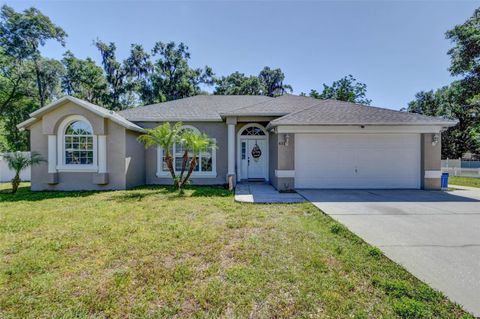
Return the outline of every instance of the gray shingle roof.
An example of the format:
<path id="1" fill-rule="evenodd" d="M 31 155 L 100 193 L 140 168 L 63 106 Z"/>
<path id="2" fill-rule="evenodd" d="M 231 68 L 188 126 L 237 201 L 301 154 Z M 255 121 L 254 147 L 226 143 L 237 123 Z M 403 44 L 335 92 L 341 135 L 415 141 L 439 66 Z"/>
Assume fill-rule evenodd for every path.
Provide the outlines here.
<path id="1" fill-rule="evenodd" d="M 288 125 L 361 125 L 365 124 L 390 125 L 436 125 L 451 126 L 457 122 L 437 117 L 432 117 L 416 114 L 334 100 L 320 100 L 304 96 L 286 95 L 275 98 L 262 96 L 222 95 L 199 95 L 191 97 L 157 104 L 137 107 L 119 112 L 117 113 L 129 120 L 138 122 L 145 121 L 221 121 L 224 116 L 276 116 L 281 117 L 272 121 L 269 126 Z"/>
<path id="2" fill-rule="evenodd" d="M 236 109 L 250 106 L 275 99 L 270 97 L 262 96 L 230 95 L 198 95 L 195 96 L 167 102 L 137 107 L 118 112 L 122 116 L 131 121 L 222 121 L 221 114 Z"/>
<path id="3" fill-rule="evenodd" d="M 285 115 L 301 110 L 305 109 L 319 103 L 320 100 L 309 97 L 290 95 L 288 94 L 271 99 L 260 104 L 252 106 L 248 106 L 222 113 L 222 115 L 227 116 L 281 116 Z"/>
<path id="4" fill-rule="evenodd" d="M 288 125 L 365 125 L 369 124 L 378 125 L 443 125 L 450 126 L 457 123 L 454 121 L 439 117 L 433 117 L 417 114 L 376 107 L 362 105 L 346 102 L 334 100 L 316 100 L 319 102 L 308 108 L 294 112 L 280 118 L 271 121 L 269 126 Z"/>

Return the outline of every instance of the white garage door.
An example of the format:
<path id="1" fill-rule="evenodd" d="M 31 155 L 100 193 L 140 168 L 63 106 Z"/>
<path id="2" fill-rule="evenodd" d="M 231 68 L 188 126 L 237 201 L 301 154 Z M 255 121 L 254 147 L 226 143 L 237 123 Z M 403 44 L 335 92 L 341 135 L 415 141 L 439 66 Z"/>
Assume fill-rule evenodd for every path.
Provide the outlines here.
<path id="1" fill-rule="evenodd" d="M 420 188 L 420 134 L 295 134 L 295 188 Z"/>

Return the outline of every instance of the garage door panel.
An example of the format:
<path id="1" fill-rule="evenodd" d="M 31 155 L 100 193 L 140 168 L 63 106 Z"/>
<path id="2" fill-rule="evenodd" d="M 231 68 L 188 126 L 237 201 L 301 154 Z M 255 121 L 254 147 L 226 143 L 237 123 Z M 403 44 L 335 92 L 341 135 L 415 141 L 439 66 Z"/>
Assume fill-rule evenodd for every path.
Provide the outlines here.
<path id="1" fill-rule="evenodd" d="M 420 188 L 420 134 L 414 134 L 310 134 L 296 134 L 295 141 L 295 187 L 300 188 Z"/>

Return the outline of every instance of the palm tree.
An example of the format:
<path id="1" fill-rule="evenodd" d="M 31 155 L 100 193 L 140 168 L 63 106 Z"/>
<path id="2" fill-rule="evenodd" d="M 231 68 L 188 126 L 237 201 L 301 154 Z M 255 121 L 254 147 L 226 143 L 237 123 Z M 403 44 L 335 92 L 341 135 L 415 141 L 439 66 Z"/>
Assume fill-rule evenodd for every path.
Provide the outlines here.
<path id="1" fill-rule="evenodd" d="M 160 146 L 164 151 L 165 162 L 173 180 L 173 185 L 179 189 L 186 185 L 193 171 L 197 164 L 198 154 L 203 151 L 213 146 L 213 140 L 203 133 L 197 133 L 187 129 L 182 129 L 182 123 L 179 122 L 174 125 L 166 123 L 153 129 L 146 129 L 146 133 L 138 137 L 138 140 L 144 144 L 146 148 L 153 146 Z M 174 160 L 171 153 L 171 149 L 172 149 L 176 142 L 183 146 L 184 150 L 181 173 L 177 177 L 174 166 Z M 183 177 L 188 166 L 187 176 Z"/>
<path id="2" fill-rule="evenodd" d="M 23 170 L 31 166 L 38 164 L 44 160 L 39 154 L 35 152 L 31 152 L 30 157 L 26 156 L 21 152 L 15 152 L 13 153 L 8 153 L 3 156 L 7 162 L 9 168 L 15 171 L 15 175 L 11 182 L 12 184 L 12 194 L 16 193 L 21 182 L 20 173 Z"/>
<path id="3" fill-rule="evenodd" d="M 160 146 L 164 151 L 165 162 L 173 180 L 174 186 L 178 186 L 178 182 L 173 165 L 173 158 L 171 152 L 172 147 L 179 139 L 179 133 L 181 129 L 182 123 L 179 122 L 174 125 L 169 124 L 171 123 L 166 123 L 153 129 L 146 129 L 146 134 L 141 135 L 137 138 L 140 142 L 144 144 L 146 148 L 153 146 Z"/>
<path id="4" fill-rule="evenodd" d="M 193 171 L 197 165 L 198 155 L 200 152 L 208 150 L 210 148 L 214 147 L 213 140 L 204 133 L 198 133 L 190 131 L 185 130 L 182 134 L 182 141 L 185 148 L 184 160 L 184 164 L 182 164 L 182 170 L 179 181 L 179 189 L 186 185 Z M 191 158 L 188 164 L 188 172 L 185 178 L 183 178 L 184 168 L 185 170 L 186 157 L 188 160 L 188 152 L 191 152 Z"/>

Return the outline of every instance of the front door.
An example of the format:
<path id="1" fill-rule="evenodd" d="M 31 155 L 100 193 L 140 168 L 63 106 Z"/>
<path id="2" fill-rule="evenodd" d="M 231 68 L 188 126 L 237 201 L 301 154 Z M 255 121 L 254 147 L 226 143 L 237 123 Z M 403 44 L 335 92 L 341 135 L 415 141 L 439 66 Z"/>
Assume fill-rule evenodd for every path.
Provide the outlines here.
<path id="1" fill-rule="evenodd" d="M 246 147 L 246 175 L 242 174 L 242 177 L 245 176 L 249 179 L 265 179 L 266 157 L 266 152 L 268 151 L 266 148 L 266 141 L 259 139 L 245 139 Z"/>

